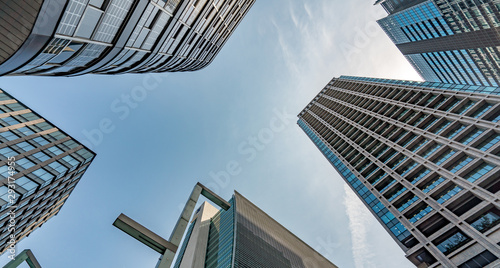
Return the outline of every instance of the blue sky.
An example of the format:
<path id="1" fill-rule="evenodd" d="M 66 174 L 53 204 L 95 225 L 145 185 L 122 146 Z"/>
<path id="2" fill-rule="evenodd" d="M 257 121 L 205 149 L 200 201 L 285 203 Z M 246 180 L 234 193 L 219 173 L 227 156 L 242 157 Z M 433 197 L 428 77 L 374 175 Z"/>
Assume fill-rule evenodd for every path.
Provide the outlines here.
<path id="1" fill-rule="evenodd" d="M 168 238 L 178 218 L 180 210 L 197 180 L 210 186 L 224 198 L 229 199 L 235 189 L 340 267 L 413 267 L 395 243 L 296 124 L 296 116 L 333 77 L 348 75 L 417 80 L 418 76 L 374 21 L 384 16 L 383 9 L 366 0 L 336 1 L 329 0 L 271 1 L 258 0 L 212 64 L 201 71 L 186 73 L 105 76 L 91 75 L 69 78 L 25 77 L 0 77 L 0 86 L 69 134 L 88 145 L 97 153 L 97 157 L 59 214 L 18 244 L 18 251 L 30 247 L 44 267 L 146 267 L 154 267 L 160 255 L 110 225 L 120 213 L 124 213 L 158 234 Z M 7 263 L 7 256 L 1 256 L 0 263 Z"/>

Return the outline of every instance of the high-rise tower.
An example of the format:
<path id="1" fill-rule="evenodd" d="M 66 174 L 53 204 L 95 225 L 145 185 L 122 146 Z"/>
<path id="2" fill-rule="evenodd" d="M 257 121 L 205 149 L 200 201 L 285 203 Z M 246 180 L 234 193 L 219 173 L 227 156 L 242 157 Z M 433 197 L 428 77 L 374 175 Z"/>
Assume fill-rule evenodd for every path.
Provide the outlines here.
<path id="1" fill-rule="evenodd" d="M 500 263 L 500 195 L 500 88 L 479 86 L 377 79 L 344 76 L 332 80 L 299 115 L 298 124 L 305 132 L 403 250 L 410 261 L 420 267 L 497 267 Z"/>
<path id="2" fill-rule="evenodd" d="M 277 222 L 240 194 L 236 192 L 230 202 L 231 206 L 227 211 L 218 209 L 205 202 L 196 212 L 177 255 L 177 260 L 173 268 L 195 267 L 220 268 L 225 267 L 276 267 L 333 268 L 337 267 Z"/>
<path id="3" fill-rule="evenodd" d="M 427 81 L 460 84 L 471 84 L 489 86 L 500 86 L 500 24 L 500 0 L 378 0 L 375 4 L 381 4 L 389 14 L 386 18 L 380 19 L 378 23 L 419 74 Z"/>
<path id="4" fill-rule="evenodd" d="M 43 75 L 72 76 L 90 73 L 109 74 L 155 72 L 193 71 L 201 69 L 211 63 L 256 0 L 87 0 L 23 0 L 21 1 L 0 1 L 0 75 Z"/>
<path id="5" fill-rule="evenodd" d="M 16 243 L 28 235 L 58 213 L 75 187 L 82 177 L 95 156 L 93 152 L 5 92 L 0 90 L 0 254 L 15 247 Z"/>

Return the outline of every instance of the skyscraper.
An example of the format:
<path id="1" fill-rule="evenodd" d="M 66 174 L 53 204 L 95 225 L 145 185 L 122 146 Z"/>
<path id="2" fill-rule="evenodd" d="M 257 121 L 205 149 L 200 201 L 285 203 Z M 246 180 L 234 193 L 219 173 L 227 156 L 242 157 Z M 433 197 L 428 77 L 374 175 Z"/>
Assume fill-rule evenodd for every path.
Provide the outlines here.
<path id="1" fill-rule="evenodd" d="M 0 254 L 15 247 L 16 243 L 28 235 L 58 213 L 96 155 L 90 150 L 5 92 L 0 90 L 0 250 Z"/>
<path id="2" fill-rule="evenodd" d="M 461 84 L 471 84 L 489 86 L 500 86 L 500 80 L 500 18 L 500 1 L 494 0 L 378 0 L 375 4 L 381 4 L 389 15 L 377 22 L 425 81 Z"/>
<path id="3" fill-rule="evenodd" d="M 245 198 L 236 191 L 230 202 L 231 206 L 227 211 L 217 209 L 206 202 L 197 210 L 185 236 L 183 244 L 179 248 L 176 261 L 173 267 L 177 268 L 190 267 L 205 267 L 209 268 L 222 267 L 278 267 L 282 268 L 291 267 L 325 268 L 332 267 L 337 267 Z"/>
<path id="4" fill-rule="evenodd" d="M 0 8 L 0 75 L 47 75 L 72 76 L 90 73 L 106 74 L 190 71 L 198 70 L 210 64 L 256 0 L 73 0 L 23 0 L 21 1 L 3 1 Z"/>
<path id="5" fill-rule="evenodd" d="M 500 88 L 466 85 L 391 80 L 343 76 L 332 80 L 307 106 L 299 115 L 298 124 L 305 132 L 403 250 L 410 261 L 419 267 L 497 267 L 500 263 L 500 196 Z"/>

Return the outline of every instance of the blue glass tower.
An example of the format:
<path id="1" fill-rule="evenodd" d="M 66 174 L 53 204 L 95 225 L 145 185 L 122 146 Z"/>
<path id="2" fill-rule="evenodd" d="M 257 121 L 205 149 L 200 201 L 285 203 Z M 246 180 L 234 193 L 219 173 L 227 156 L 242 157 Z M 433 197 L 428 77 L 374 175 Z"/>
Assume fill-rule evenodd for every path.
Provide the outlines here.
<path id="1" fill-rule="evenodd" d="M 496 0 L 474 1 L 439 0 L 379 0 L 375 4 L 381 4 L 390 15 L 378 21 L 382 28 L 420 75 L 427 81 L 460 84 L 469 84 L 489 86 L 498 86 L 500 79 L 500 32 L 500 2 Z"/>

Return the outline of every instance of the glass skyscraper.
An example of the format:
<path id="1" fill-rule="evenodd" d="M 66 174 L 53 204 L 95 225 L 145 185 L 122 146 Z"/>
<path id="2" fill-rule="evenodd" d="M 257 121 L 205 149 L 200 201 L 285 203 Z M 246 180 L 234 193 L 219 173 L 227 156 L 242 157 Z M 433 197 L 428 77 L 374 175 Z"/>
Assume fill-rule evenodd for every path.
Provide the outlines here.
<path id="1" fill-rule="evenodd" d="M 497 267 L 500 263 L 500 178 L 500 89 L 491 87 L 391 80 L 343 76 L 332 80 L 307 106 L 299 115 L 298 124 L 403 250 L 410 261 L 419 267 Z"/>
<path id="2" fill-rule="evenodd" d="M 174 268 L 195 267 L 220 268 L 237 267 L 277 267 L 284 268 L 289 267 L 320 268 L 337 267 L 245 198 L 236 191 L 229 203 L 232 205 L 227 211 L 219 210 L 205 202 L 196 212 L 185 236 L 183 244 L 179 248 Z"/>
<path id="3" fill-rule="evenodd" d="M 109 74 L 131 73 L 192 71 L 201 69 L 211 63 L 256 0 L 62 0 L 23 0 L 21 1 L 8 1 L 0 6 L 0 48 L 0 75 L 45 75 L 72 76 L 90 73 Z"/>
<path id="4" fill-rule="evenodd" d="M 5 92 L 0 90 L 0 254 L 8 250 L 19 241 L 41 226 L 58 213 L 96 155 L 83 145 Z"/>
<path id="5" fill-rule="evenodd" d="M 398 0 L 379 0 L 375 4 L 381 4 L 389 15 L 377 22 L 424 80 L 428 81 L 461 84 L 469 84 L 489 86 L 500 86 L 500 0 L 494 0 Z"/>

